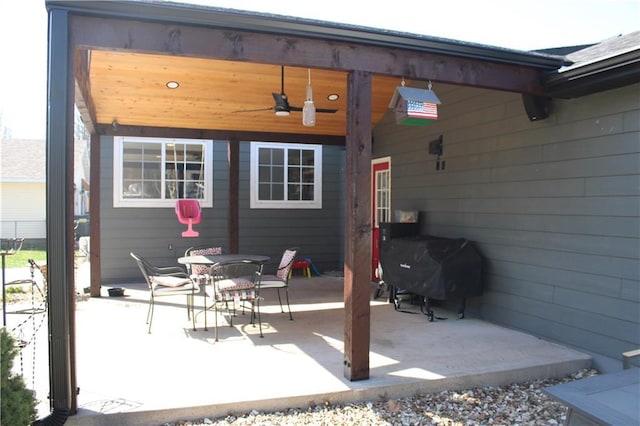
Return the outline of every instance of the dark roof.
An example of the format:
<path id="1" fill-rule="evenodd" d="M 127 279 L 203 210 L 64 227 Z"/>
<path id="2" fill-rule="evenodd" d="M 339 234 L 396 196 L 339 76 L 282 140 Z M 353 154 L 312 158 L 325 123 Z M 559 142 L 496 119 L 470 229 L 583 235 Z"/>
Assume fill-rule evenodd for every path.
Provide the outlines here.
<path id="1" fill-rule="evenodd" d="M 277 34 L 294 35 L 331 40 L 422 51 L 527 66 L 544 69 L 555 69 L 566 63 L 563 57 L 534 52 L 528 52 L 442 38 L 361 26 L 249 11 L 162 1 L 143 1 L 135 0 L 113 1 L 98 1 L 46 0 L 47 9 L 60 8 L 87 15 L 112 16 L 162 22 L 180 23 L 220 28 Z"/>
<path id="2" fill-rule="evenodd" d="M 562 67 L 554 72 L 549 74 L 545 80 L 545 84 L 552 96 L 569 98 L 576 97 L 624 86 L 640 82 L 640 30 L 624 35 L 620 35 L 570 53 L 566 57 L 572 64 Z"/>
<path id="3" fill-rule="evenodd" d="M 626 52 L 640 49 L 640 31 L 636 31 L 625 35 L 621 35 L 604 40 L 601 42 L 567 54 L 567 58 L 576 66 L 580 66 L 586 63 L 597 60 L 603 60 Z"/>
<path id="4" fill-rule="evenodd" d="M 570 46 L 564 46 L 551 48 L 539 49 L 534 50 L 534 52 L 551 55 L 554 55 L 566 57 L 568 55 L 577 51 L 585 49 L 594 45 L 594 42 L 589 44 L 578 45 Z"/>

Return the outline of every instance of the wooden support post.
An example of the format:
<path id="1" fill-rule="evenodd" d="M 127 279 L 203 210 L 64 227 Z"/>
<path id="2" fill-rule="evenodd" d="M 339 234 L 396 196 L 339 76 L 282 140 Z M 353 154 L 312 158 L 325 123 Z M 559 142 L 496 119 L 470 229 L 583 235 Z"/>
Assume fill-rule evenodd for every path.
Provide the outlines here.
<path id="1" fill-rule="evenodd" d="M 90 183 L 91 187 L 90 191 L 90 204 L 89 208 L 90 216 L 89 230 L 90 238 L 89 240 L 90 244 L 89 254 L 90 266 L 90 297 L 101 297 L 101 270 L 100 243 L 101 239 L 100 230 L 100 177 L 101 173 L 100 160 L 100 135 L 93 133 L 90 140 Z"/>
<path id="2" fill-rule="evenodd" d="M 233 137 L 228 143 L 228 159 L 229 181 L 228 195 L 229 203 L 228 208 L 227 227 L 228 253 L 238 253 L 239 251 L 239 165 L 239 140 Z"/>
<path id="3" fill-rule="evenodd" d="M 346 180 L 346 199 L 344 289 L 345 318 L 344 355 L 344 375 L 351 381 L 369 379 L 370 318 L 371 279 L 370 275 L 371 253 L 371 156 L 372 78 L 369 72 L 354 71 L 349 74 L 347 85 L 347 95 Z"/>

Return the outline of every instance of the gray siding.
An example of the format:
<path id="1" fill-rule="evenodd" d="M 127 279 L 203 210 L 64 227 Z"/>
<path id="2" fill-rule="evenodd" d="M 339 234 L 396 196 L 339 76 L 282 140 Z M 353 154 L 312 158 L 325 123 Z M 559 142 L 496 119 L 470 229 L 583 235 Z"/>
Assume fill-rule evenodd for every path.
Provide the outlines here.
<path id="1" fill-rule="evenodd" d="M 323 146 L 323 201 L 321 209 L 249 209 L 249 178 L 250 146 L 248 142 L 241 145 L 241 167 L 240 192 L 240 251 L 270 254 L 274 260 L 270 272 L 274 271 L 284 248 L 295 246 L 300 247 L 299 257 L 310 257 L 315 265 L 321 270 L 335 270 L 342 263 L 342 254 L 343 234 L 338 224 L 343 219 L 342 198 L 344 191 L 341 171 L 344 167 L 344 148 Z"/>
<path id="2" fill-rule="evenodd" d="M 374 157 L 392 156 L 392 209 L 420 210 L 421 232 L 441 236 L 467 238 L 475 242 L 485 259 L 485 294 L 470 303 L 470 312 L 483 318 L 583 349 L 597 357 L 620 359 L 621 352 L 640 346 L 640 128 L 639 85 L 571 100 L 553 100 L 550 118 L 536 123 L 528 120 L 519 95 L 469 88 L 434 87 L 442 102 L 439 120 L 424 127 L 397 126 L 390 114 L 375 130 Z M 445 170 L 436 171 L 436 157 L 428 154 L 428 142 L 444 134 Z"/>
<path id="3" fill-rule="evenodd" d="M 173 208 L 113 208 L 113 138 L 101 137 L 101 244 L 100 248 L 102 281 L 106 284 L 141 279 L 140 273 L 128 252 L 134 251 L 159 264 L 173 265 L 187 248 L 193 245 L 218 245 L 227 248 L 228 171 L 226 142 L 214 142 L 214 153 L 213 177 L 214 181 L 213 208 L 203 209 L 203 222 L 195 227 L 201 234 L 196 238 L 182 238 L 180 234 L 186 228 L 177 222 Z M 286 210 L 249 210 L 249 143 L 244 141 L 241 145 L 240 212 L 240 251 L 270 255 L 277 262 L 285 247 L 301 246 L 301 255 L 311 257 L 315 265 L 322 270 L 337 268 L 342 258 L 342 231 L 337 226 L 343 215 L 341 208 L 342 182 L 340 178 L 344 164 L 343 148 L 325 147 L 323 151 L 323 208 L 315 210 L 290 209 Z"/>

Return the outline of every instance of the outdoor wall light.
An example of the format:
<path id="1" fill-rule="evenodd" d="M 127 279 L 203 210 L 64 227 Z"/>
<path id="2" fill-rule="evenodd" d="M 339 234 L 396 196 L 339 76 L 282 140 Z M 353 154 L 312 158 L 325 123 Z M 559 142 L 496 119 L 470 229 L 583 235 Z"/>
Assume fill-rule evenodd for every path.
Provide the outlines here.
<path id="1" fill-rule="evenodd" d="M 439 158 L 443 155 L 443 135 L 440 135 L 437 139 L 433 140 L 428 143 L 428 150 L 429 154 L 437 156 L 436 163 L 436 171 L 444 170 L 446 165 L 446 161 Z"/>
<path id="2" fill-rule="evenodd" d="M 436 155 L 439 157 L 443 154 L 443 135 L 440 135 L 438 138 L 429 142 L 428 145 L 429 154 Z"/>

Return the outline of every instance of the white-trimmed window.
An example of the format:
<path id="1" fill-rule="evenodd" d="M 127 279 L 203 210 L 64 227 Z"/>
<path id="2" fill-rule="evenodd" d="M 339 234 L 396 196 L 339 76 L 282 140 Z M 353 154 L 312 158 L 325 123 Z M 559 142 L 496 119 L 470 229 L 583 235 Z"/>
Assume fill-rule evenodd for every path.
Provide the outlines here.
<path id="1" fill-rule="evenodd" d="M 171 139 L 132 137 L 114 137 L 114 156 L 113 197 L 114 207 L 175 207 L 175 199 L 186 198 L 199 199 L 202 207 L 212 207 L 212 141 L 180 139 Z"/>
<path id="2" fill-rule="evenodd" d="M 294 144 L 285 144 L 258 142 L 251 142 L 250 204 L 251 208 L 322 208 L 322 145 Z"/>

